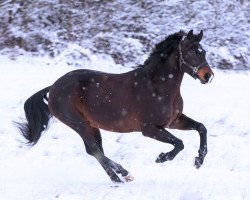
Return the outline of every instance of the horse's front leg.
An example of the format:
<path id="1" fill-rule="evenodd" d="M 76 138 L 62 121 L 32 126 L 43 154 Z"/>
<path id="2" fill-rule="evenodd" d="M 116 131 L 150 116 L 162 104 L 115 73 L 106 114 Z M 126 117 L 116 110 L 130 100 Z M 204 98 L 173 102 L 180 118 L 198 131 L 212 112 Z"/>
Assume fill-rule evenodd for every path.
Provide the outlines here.
<path id="1" fill-rule="evenodd" d="M 207 131 L 205 127 L 202 123 L 197 122 L 183 114 L 175 120 L 169 127 L 170 128 L 182 130 L 195 130 L 199 132 L 200 138 L 200 145 L 198 153 L 199 153 L 198 157 L 195 158 L 195 163 L 194 163 L 196 168 L 200 168 L 203 163 L 205 157 L 207 153 Z"/>
<path id="2" fill-rule="evenodd" d="M 182 150 L 184 149 L 184 146 L 182 141 L 174 136 L 166 130 L 165 131 L 164 127 L 152 125 L 144 125 L 144 127 L 142 131 L 142 133 L 144 136 L 152 138 L 165 143 L 169 143 L 173 145 L 174 147 L 175 148 L 171 151 L 166 153 L 161 153 L 156 160 L 157 163 L 161 163 L 166 161 L 169 160 L 173 160 L 176 155 Z"/>

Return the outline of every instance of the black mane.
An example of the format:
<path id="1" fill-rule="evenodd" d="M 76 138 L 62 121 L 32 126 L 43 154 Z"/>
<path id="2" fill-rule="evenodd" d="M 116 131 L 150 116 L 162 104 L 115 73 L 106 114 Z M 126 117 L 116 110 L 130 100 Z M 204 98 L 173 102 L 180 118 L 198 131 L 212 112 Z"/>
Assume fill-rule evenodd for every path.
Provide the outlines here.
<path id="1" fill-rule="evenodd" d="M 187 34 L 182 30 L 178 32 L 170 35 L 165 38 L 164 40 L 157 44 L 155 46 L 152 52 L 149 57 L 144 63 L 143 65 L 145 65 L 149 64 L 151 60 L 156 58 L 160 58 L 164 60 L 172 51 L 179 43 L 183 36 Z"/>

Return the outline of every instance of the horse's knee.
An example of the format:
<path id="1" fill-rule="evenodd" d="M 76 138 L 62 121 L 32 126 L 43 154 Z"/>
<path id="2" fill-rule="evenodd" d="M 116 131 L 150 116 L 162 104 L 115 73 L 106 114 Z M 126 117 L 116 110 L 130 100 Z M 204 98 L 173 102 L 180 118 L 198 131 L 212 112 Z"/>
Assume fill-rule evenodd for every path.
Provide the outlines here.
<path id="1" fill-rule="evenodd" d="M 182 140 L 178 139 L 178 141 L 177 139 L 174 145 L 175 147 L 179 149 L 179 151 L 183 150 L 184 148 L 184 144 Z"/>
<path id="2" fill-rule="evenodd" d="M 205 126 L 201 123 L 200 122 L 197 126 L 197 131 L 201 134 L 206 135 L 207 134 L 207 130 Z"/>

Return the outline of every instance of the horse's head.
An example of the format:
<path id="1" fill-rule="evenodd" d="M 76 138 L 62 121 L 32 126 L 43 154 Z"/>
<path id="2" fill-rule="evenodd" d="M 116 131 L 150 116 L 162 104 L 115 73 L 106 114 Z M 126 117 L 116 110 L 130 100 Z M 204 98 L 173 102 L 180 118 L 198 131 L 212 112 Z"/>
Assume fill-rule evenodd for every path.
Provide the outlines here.
<path id="1" fill-rule="evenodd" d="M 214 74 L 208 64 L 206 58 L 206 51 L 204 50 L 200 44 L 203 35 L 203 31 L 201 31 L 198 35 L 194 35 L 192 30 L 190 30 L 187 35 L 183 37 L 183 38 L 180 42 L 178 47 L 179 52 L 179 56 L 180 66 L 182 70 L 190 75 L 194 78 L 198 78 L 203 84 L 210 82 L 211 82 L 212 78 L 213 78 Z"/>

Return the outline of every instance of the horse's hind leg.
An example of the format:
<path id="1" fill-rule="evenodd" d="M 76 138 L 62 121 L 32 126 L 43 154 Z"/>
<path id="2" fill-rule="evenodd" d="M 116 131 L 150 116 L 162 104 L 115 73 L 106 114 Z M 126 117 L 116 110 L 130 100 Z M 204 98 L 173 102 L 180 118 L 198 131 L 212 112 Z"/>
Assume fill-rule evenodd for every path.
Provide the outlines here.
<path id="1" fill-rule="evenodd" d="M 117 182 L 122 182 L 121 180 L 108 164 L 107 161 L 105 161 L 106 158 L 99 149 L 99 147 L 95 146 L 97 147 L 89 147 L 87 143 L 85 142 L 84 142 L 86 150 L 86 152 L 90 155 L 94 156 L 98 161 L 106 172 L 112 181 Z"/>
<path id="2" fill-rule="evenodd" d="M 132 181 L 133 179 L 134 178 L 130 175 L 128 175 L 128 171 L 121 166 L 120 164 L 116 163 L 108 158 L 106 157 L 105 157 L 107 161 L 111 167 L 116 173 L 120 174 L 124 177 L 125 181 Z M 100 130 L 92 127 L 93 134 L 95 139 L 95 143 L 96 143 L 100 151 L 104 154 L 103 148 L 102 145 L 102 138 L 100 132 Z M 93 154 L 93 153 L 86 142 L 84 142 L 86 150 L 87 153 L 91 155 Z"/>
<path id="3" fill-rule="evenodd" d="M 124 178 L 126 181 L 130 181 L 134 179 L 129 176 L 128 175 L 128 171 L 126 170 L 120 165 L 114 162 L 105 156 L 103 152 L 101 135 L 99 130 L 90 126 L 88 122 L 81 116 L 79 112 L 75 112 L 69 111 L 71 112 L 67 112 L 67 118 L 62 117 L 62 115 L 59 116 L 59 119 L 78 133 L 83 140 L 86 148 L 87 153 L 95 157 L 104 169 L 109 176 L 112 181 L 117 182 L 122 182 L 122 181 L 117 175 L 117 174 L 121 174 Z"/>
<path id="4" fill-rule="evenodd" d="M 110 171 L 110 169 L 104 166 L 107 164 L 111 169 L 115 171 L 115 173 L 120 174 L 122 175 L 123 179 L 127 182 L 132 181 L 134 180 L 133 176 L 129 175 L 129 172 L 120 165 L 121 164 L 116 163 L 107 157 L 103 154 L 104 156 L 103 162 L 98 160 L 104 169 L 110 177 L 111 177 L 110 174 L 112 175 L 112 171 Z M 86 150 L 87 153 L 95 157 L 95 152 L 90 148 L 86 142 L 84 142 Z M 116 182 L 123 182 L 121 181 L 117 181 L 111 178 L 111 179 L 112 180 Z"/>
<path id="5" fill-rule="evenodd" d="M 102 139 L 101 135 L 100 130 L 96 128 L 92 128 L 92 131 L 95 138 L 95 141 L 99 149 L 103 154 L 104 152 L 102 145 Z"/>

